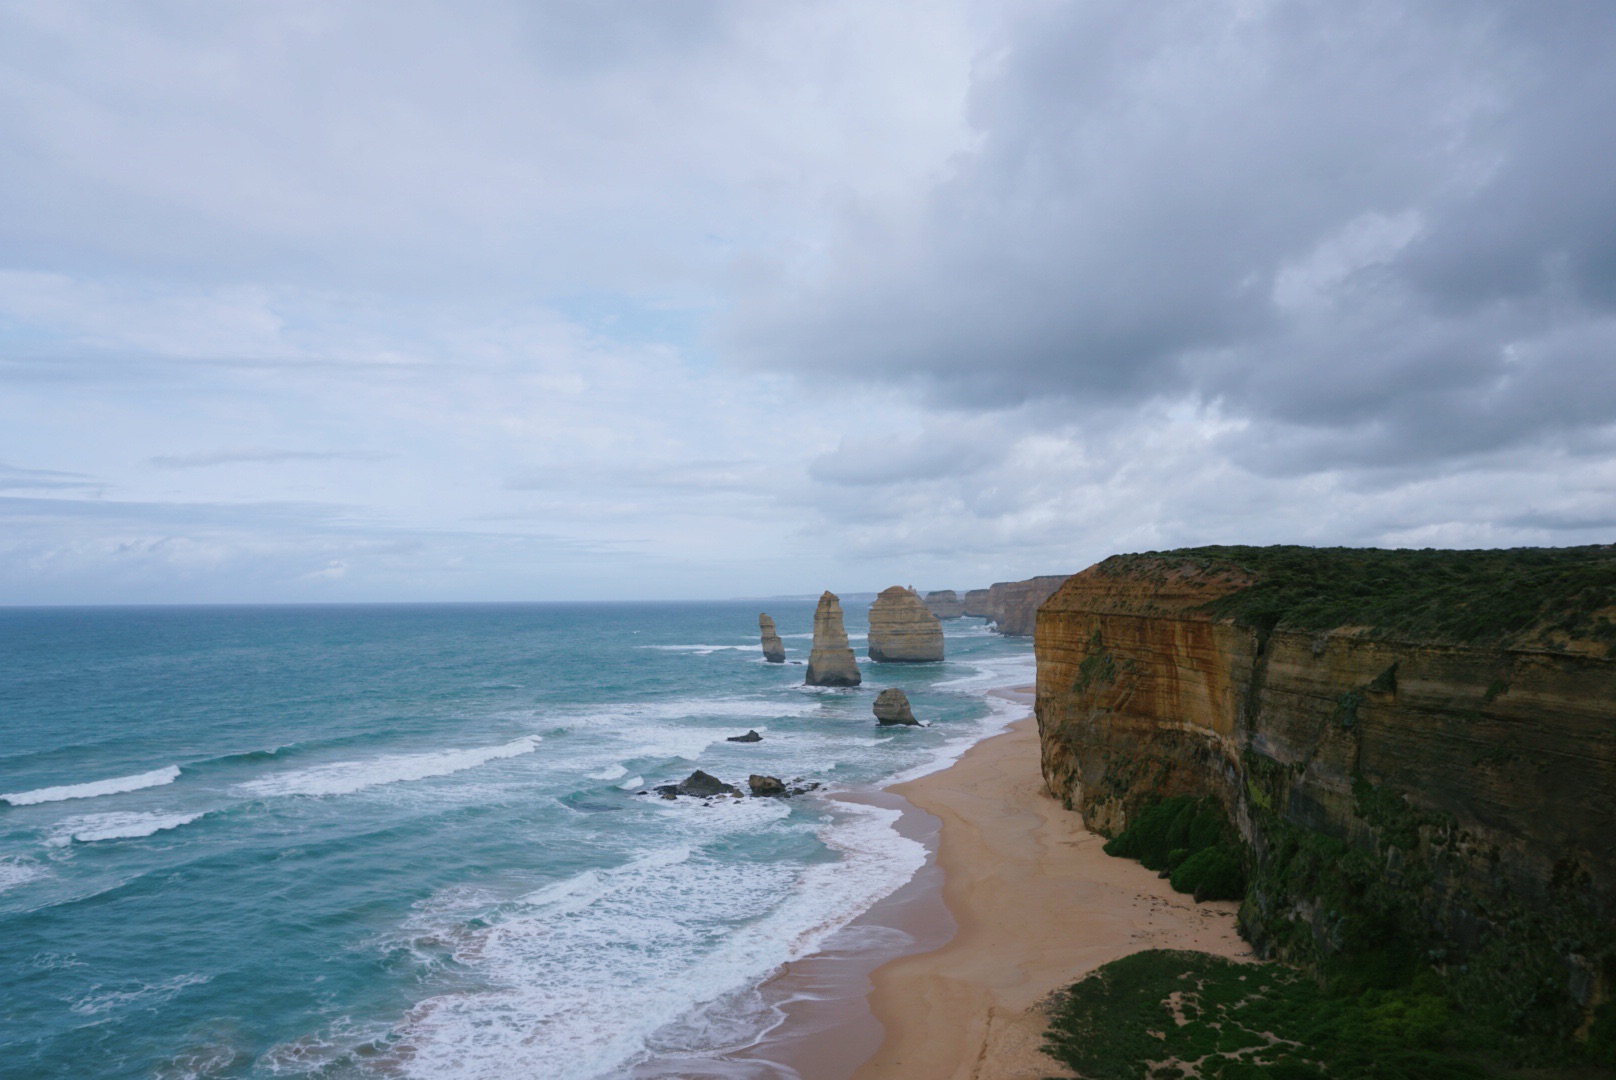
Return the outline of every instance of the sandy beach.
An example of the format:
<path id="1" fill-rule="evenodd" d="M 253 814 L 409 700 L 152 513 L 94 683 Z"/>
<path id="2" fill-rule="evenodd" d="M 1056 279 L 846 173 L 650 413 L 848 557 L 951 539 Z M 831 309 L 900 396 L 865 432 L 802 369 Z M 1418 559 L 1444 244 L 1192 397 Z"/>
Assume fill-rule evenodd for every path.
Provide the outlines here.
<path id="1" fill-rule="evenodd" d="M 942 871 L 942 899 L 958 930 L 938 949 L 896 959 L 873 971 L 870 1007 L 886 1034 L 878 1050 L 854 1074 L 858 1080 L 1029 1080 L 1061 1074 L 1055 1063 L 1039 1052 L 1045 1019 L 1039 1004 L 1051 993 L 1103 963 L 1148 947 L 1196 949 L 1231 957 L 1250 957 L 1249 947 L 1235 933 L 1236 901 L 1197 904 L 1136 863 L 1103 854 L 1103 841 L 1045 793 L 1040 772 L 1036 723 L 1030 715 L 1000 735 L 977 744 L 949 769 L 889 789 L 941 821 L 937 861 Z"/>

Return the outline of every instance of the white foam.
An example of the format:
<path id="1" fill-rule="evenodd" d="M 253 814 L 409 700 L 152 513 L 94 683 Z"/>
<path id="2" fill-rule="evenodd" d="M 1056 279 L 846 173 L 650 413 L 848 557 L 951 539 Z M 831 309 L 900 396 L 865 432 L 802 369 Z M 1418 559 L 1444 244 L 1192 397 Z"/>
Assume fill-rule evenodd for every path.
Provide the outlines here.
<path id="1" fill-rule="evenodd" d="M 111 812 L 69 817 L 57 823 L 52 829 L 45 842 L 47 846 L 65 846 L 73 841 L 86 842 L 140 838 L 188 824 L 202 817 L 203 813 L 181 814 L 166 814 L 131 812 Z"/>
<path id="2" fill-rule="evenodd" d="M 489 926 L 468 930 L 465 911 L 457 912 L 458 934 L 436 923 L 444 912 L 430 912 L 413 930 L 432 943 L 457 940 L 456 959 L 495 990 L 438 995 L 414 1008 L 398 1036 L 408 1051 L 387 1064 L 408 1075 L 471 1079 L 537 1074 L 561 1080 L 620 1074 L 622 1067 L 643 1056 L 652 1034 L 703 1004 L 759 982 L 784 963 L 814 951 L 825 938 L 902 884 L 925 862 L 924 847 L 894 832 L 895 810 L 847 805 L 836 824 L 814 829 L 842 858 L 832 863 L 719 859 L 686 845 L 655 851 L 615 868 L 588 871 L 480 916 Z M 665 805 L 697 835 L 804 825 L 784 823 L 790 809 L 776 800 L 743 800 L 710 807 Z"/>
<path id="3" fill-rule="evenodd" d="M 272 775 L 237 785 L 235 789 L 249 795 L 263 797 L 294 795 L 345 795 L 375 786 L 447 775 L 479 766 L 491 761 L 513 757 L 532 752 L 541 740 L 541 736 L 529 735 L 498 746 L 471 748 L 405 755 L 389 755 L 367 760 L 338 762 Z"/>
<path id="4" fill-rule="evenodd" d="M 636 775 L 618 786 L 622 790 L 634 790 L 640 788 L 644 785 L 644 780 L 643 776 Z"/>
<path id="5" fill-rule="evenodd" d="M 9 859 L 0 859 L 0 893 L 4 892 L 45 876 L 45 869 L 31 862 Z"/>
<path id="6" fill-rule="evenodd" d="M 756 651 L 761 652 L 761 642 L 742 645 L 691 644 L 687 645 L 657 645 L 639 646 L 639 648 L 663 651 L 684 652 L 690 652 L 699 655 L 708 655 L 721 651 L 741 651 L 745 652 Z"/>
<path id="7" fill-rule="evenodd" d="M 587 774 L 588 779 L 607 781 L 615 780 L 625 775 L 628 770 L 621 764 L 614 764 L 598 772 Z"/>
<path id="8" fill-rule="evenodd" d="M 155 983 L 143 984 L 129 989 L 115 988 L 107 989 L 101 984 L 92 985 L 91 992 L 71 1005 L 71 1011 L 80 1015 L 93 1016 L 137 1004 L 151 1007 L 165 1003 L 188 986 L 207 983 L 212 977 L 200 974 L 185 974 Z"/>
<path id="9" fill-rule="evenodd" d="M 180 768 L 171 765 L 150 772 L 80 784 L 43 788 L 24 792 L 0 794 L 0 801 L 19 806 L 124 793 L 172 783 L 180 776 Z"/>

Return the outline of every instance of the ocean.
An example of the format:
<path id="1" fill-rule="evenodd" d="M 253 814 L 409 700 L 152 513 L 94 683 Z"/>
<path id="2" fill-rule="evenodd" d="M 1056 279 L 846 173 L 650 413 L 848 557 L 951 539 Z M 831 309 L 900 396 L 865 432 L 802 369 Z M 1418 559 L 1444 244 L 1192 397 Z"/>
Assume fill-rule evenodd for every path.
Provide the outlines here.
<path id="1" fill-rule="evenodd" d="M 866 682 L 857 689 L 804 688 L 804 666 L 764 664 L 756 634 L 759 608 L 774 615 L 792 661 L 807 661 L 812 602 L 296 606 L 0 610 L 0 1077 L 609 1077 L 754 1041 L 780 1019 L 757 987 L 911 878 L 927 853 L 892 827 L 899 811 L 826 797 L 936 770 L 1026 711 L 986 691 L 1033 680 L 1031 645 L 991 634 L 977 619 L 945 622 L 948 658 L 943 664 L 874 665 L 863 657 L 867 601 L 844 604 Z M 648 791 L 700 768 L 743 788 L 751 772 L 821 783 L 822 791 L 790 799 L 665 800 Z M 904 688 L 925 728 L 877 728 L 870 705 L 884 686 Z M 760 743 L 726 742 L 754 728 Z"/>

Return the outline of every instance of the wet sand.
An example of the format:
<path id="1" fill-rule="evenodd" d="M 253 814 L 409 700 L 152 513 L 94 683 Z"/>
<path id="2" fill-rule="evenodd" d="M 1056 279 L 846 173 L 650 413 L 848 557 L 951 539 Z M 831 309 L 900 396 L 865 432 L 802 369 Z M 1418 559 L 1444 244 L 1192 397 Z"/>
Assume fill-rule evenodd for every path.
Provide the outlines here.
<path id="1" fill-rule="evenodd" d="M 1040 1004 L 1050 994 L 1106 962 L 1145 948 L 1181 948 L 1249 959 L 1249 947 L 1235 932 L 1236 901 L 1196 904 L 1139 864 L 1103 854 L 1103 839 L 1082 828 L 1080 817 L 1058 805 L 1043 789 L 1035 721 L 1028 716 L 1005 733 L 976 745 L 949 769 L 889 789 L 942 821 L 938 845 L 943 901 L 959 929 L 941 948 L 892 960 L 873 972 L 870 1006 L 886 1035 L 878 1050 L 853 1074 L 859 1080 L 1030 1080 L 1063 1074 L 1039 1049 L 1046 1020 Z M 805 1062 L 800 1074 L 810 1080 L 834 1077 Z"/>

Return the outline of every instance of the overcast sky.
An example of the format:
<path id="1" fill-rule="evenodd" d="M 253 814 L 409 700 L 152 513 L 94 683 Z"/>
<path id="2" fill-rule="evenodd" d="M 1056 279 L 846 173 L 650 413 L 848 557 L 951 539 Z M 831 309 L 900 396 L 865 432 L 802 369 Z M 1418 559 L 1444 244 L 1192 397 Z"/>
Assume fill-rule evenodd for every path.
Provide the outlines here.
<path id="1" fill-rule="evenodd" d="M 1076 570 L 1111 553 L 1212 542 L 1484 547 L 1616 540 L 1616 6 L 1607 1 L 1043 0 L 653 0 L 146 2 L 0 2 L 0 603 L 687 598 L 950 586 Z"/>

